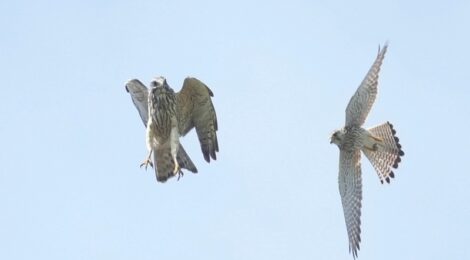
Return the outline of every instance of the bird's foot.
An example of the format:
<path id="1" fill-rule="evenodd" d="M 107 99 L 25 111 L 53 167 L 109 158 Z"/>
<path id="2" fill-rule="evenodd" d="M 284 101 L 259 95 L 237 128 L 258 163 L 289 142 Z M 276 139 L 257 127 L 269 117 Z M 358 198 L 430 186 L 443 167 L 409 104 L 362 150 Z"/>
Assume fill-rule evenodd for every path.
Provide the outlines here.
<path id="1" fill-rule="evenodd" d="M 179 169 L 177 173 L 178 175 L 177 181 L 179 181 L 181 177 L 185 176 L 184 175 L 183 171 L 180 169 Z"/>
<path id="2" fill-rule="evenodd" d="M 174 176 L 175 175 L 179 172 L 181 172 L 181 170 L 179 165 L 176 161 L 175 166 L 173 172 Z"/>
<path id="3" fill-rule="evenodd" d="M 179 174 L 178 175 L 178 181 L 183 175 L 183 173 L 177 161 L 178 160 L 174 160 L 175 168 L 174 166 L 173 175 Z"/>
<path id="4" fill-rule="evenodd" d="M 140 167 L 141 169 L 144 165 L 145 167 L 145 169 L 146 171 L 149 164 L 153 169 L 153 164 L 151 160 L 148 158 L 147 159 L 143 161 L 140 165 Z"/>
<path id="5" fill-rule="evenodd" d="M 376 143 L 371 146 L 373 147 L 364 146 L 365 149 L 370 151 L 371 152 L 375 152 L 379 150 L 379 144 Z"/>

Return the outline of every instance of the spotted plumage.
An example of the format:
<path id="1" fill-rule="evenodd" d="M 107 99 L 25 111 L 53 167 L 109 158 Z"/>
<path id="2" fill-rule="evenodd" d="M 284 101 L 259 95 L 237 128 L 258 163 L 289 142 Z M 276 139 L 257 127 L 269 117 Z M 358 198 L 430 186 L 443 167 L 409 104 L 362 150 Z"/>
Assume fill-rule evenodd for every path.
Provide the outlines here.
<path id="1" fill-rule="evenodd" d="M 197 79 L 189 77 L 185 79 L 182 90 L 177 94 L 171 88 L 164 77 L 158 77 L 152 81 L 150 91 L 138 79 L 130 80 L 126 85 L 126 89 L 129 93 L 146 127 L 146 142 L 149 152 L 148 156 L 141 166 L 153 165 L 155 163 L 155 170 L 157 181 L 164 182 L 169 178 L 178 174 L 178 178 L 183 175 L 182 168 L 186 169 L 197 174 L 197 169 L 179 142 L 179 137 L 188 133 L 192 128 L 196 128 L 205 160 L 209 163 L 211 158 L 215 160 L 219 148 L 216 133 L 218 126 L 214 107 L 211 100 L 212 92 L 206 85 Z"/>
<path id="2" fill-rule="evenodd" d="M 381 65 L 388 47 L 386 43 L 381 51 L 380 48 L 376 59 L 369 71 L 355 93 L 352 97 L 346 109 L 346 121 L 345 125 L 342 129 L 335 131 L 331 137 L 331 142 L 337 145 L 340 150 L 339 175 L 338 180 L 339 188 L 349 240 L 349 249 L 355 259 L 360 248 L 361 236 L 360 221 L 362 194 L 361 151 L 365 154 L 375 169 L 382 184 L 385 182 L 390 183 L 390 179 L 396 177 L 391 168 L 397 168 L 404 153 L 401 148 L 396 132 L 392 125 L 388 122 L 368 129 L 362 127 L 371 109 L 377 94 L 378 78 Z"/>

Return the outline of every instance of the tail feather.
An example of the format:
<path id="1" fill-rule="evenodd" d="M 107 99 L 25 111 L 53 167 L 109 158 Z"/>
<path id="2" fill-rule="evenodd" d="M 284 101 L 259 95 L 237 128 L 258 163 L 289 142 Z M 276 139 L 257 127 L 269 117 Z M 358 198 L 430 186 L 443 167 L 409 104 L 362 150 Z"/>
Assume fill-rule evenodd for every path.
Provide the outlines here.
<path id="1" fill-rule="evenodd" d="M 172 177 L 173 175 L 174 164 L 171 155 L 169 146 L 165 147 L 161 146 L 159 147 L 158 147 L 154 153 L 153 158 L 156 177 L 157 181 L 160 182 L 166 182 L 168 178 Z"/>
<path id="2" fill-rule="evenodd" d="M 377 173 L 382 184 L 385 181 L 390 184 L 390 178 L 396 177 L 392 169 L 393 168 L 398 168 L 398 165 L 401 161 L 401 157 L 404 156 L 404 153 L 399 142 L 399 138 L 396 136 L 396 132 L 391 123 L 387 122 L 386 123 L 367 129 L 375 136 L 382 140 L 376 143 L 376 149 L 375 151 L 364 149 L 362 150 L 373 166 Z"/>
<path id="3" fill-rule="evenodd" d="M 181 168 L 187 169 L 188 170 L 194 173 L 196 173 L 198 172 L 196 167 L 192 161 L 189 156 L 186 152 L 181 144 L 180 143 L 177 156 L 177 160 Z"/>
<path id="4" fill-rule="evenodd" d="M 173 172 L 175 166 L 171 155 L 171 151 L 169 146 L 160 146 L 154 153 L 153 159 L 155 164 L 155 171 L 156 177 L 158 182 L 166 182 L 167 180 L 175 175 Z M 180 144 L 178 149 L 177 158 L 178 163 L 181 169 L 186 169 L 194 173 L 197 173 L 197 169 L 193 162 L 185 151 L 182 145 Z"/>

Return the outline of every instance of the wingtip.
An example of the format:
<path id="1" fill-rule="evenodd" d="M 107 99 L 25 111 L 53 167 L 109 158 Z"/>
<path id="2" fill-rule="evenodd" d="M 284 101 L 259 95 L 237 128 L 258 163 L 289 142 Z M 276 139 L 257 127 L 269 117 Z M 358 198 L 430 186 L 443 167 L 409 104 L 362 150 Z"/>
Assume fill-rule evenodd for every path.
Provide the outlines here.
<path id="1" fill-rule="evenodd" d="M 126 81 L 125 85 L 125 89 L 128 94 L 129 92 L 129 88 L 128 87 L 129 83 L 134 79 L 129 79 L 131 80 Z"/>
<path id="2" fill-rule="evenodd" d="M 351 249 L 352 256 L 353 254 L 353 259 L 356 259 L 358 256 L 358 252 L 357 252 L 359 248 L 359 245 L 356 250 L 356 248 L 352 250 Z"/>
<path id="3" fill-rule="evenodd" d="M 128 80 L 125 84 L 125 88 L 128 93 L 130 93 L 129 87 L 128 87 L 131 82 L 134 86 L 130 89 L 137 87 L 134 85 L 140 85 L 145 87 L 145 85 L 139 80 L 135 78 L 133 79 Z"/>
<path id="4" fill-rule="evenodd" d="M 378 50 L 378 54 L 376 55 L 380 56 L 384 56 L 386 52 L 388 47 L 388 43 L 390 42 L 386 41 L 381 48 L 380 44 L 379 43 Z"/>
<path id="5" fill-rule="evenodd" d="M 217 149 L 212 149 L 204 148 L 206 149 L 202 149 L 203 155 L 206 162 L 210 163 L 211 159 L 213 160 L 217 160 L 216 152 L 218 151 L 218 147 Z"/>
<path id="6" fill-rule="evenodd" d="M 203 149 L 202 151 L 203 153 L 204 158 L 206 162 L 210 163 L 210 158 L 209 151 Z"/>

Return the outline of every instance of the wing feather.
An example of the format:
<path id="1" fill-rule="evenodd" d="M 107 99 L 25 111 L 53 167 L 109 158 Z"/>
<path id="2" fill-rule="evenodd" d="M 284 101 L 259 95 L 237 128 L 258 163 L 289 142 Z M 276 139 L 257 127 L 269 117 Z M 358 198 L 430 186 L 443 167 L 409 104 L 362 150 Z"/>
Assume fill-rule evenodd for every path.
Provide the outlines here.
<path id="1" fill-rule="evenodd" d="M 131 96 L 133 102 L 140 115 L 141 118 L 146 128 L 148 120 L 148 91 L 147 87 L 138 80 L 137 79 L 133 79 L 129 81 L 128 81 L 126 85 L 126 90 Z"/>
<path id="2" fill-rule="evenodd" d="M 216 153 L 219 150 L 216 132 L 218 129 L 216 113 L 211 98 L 213 95 L 212 91 L 202 82 L 195 78 L 187 77 L 184 82 L 182 90 L 177 95 L 177 106 L 179 126 L 178 124 L 180 135 L 186 135 L 195 126 L 202 152 L 206 161 L 209 162 L 211 158 L 215 160 L 216 158 Z"/>
<path id="3" fill-rule="evenodd" d="M 379 51 L 376 59 L 371 67 L 360 85 L 355 93 L 350 100 L 348 105 L 346 109 L 346 126 L 361 126 L 365 121 L 376 98 L 377 93 L 378 79 L 379 74 L 383 59 L 388 47 L 387 42 L 381 51 L 379 46 Z"/>
<path id="4" fill-rule="evenodd" d="M 360 227 L 361 222 L 360 218 L 361 214 L 362 186 L 361 168 L 360 159 L 360 150 L 350 151 L 346 151 L 340 150 L 340 166 L 338 182 L 339 184 L 339 189 L 342 203 L 349 241 L 349 251 L 352 252 L 354 258 L 357 257 L 357 252 L 360 248 L 359 244 L 361 240 L 360 235 L 361 232 Z"/>

